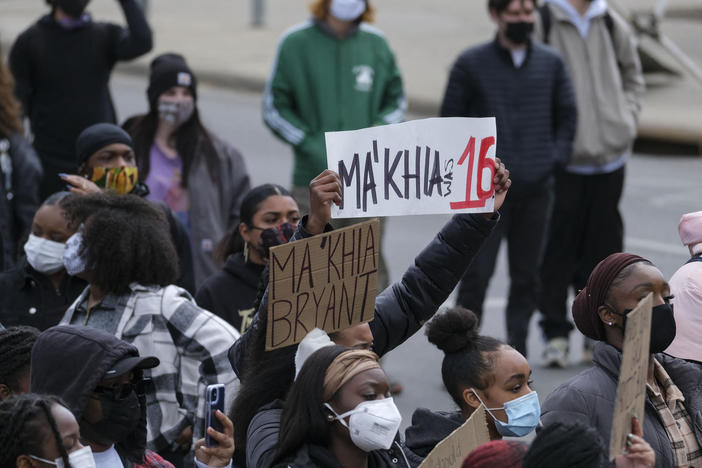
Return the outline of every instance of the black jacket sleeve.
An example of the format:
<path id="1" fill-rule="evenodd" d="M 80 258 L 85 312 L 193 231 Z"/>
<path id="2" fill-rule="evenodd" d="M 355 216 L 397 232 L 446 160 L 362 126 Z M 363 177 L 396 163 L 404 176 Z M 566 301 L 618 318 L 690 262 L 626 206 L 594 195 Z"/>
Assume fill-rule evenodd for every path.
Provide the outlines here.
<path id="1" fill-rule="evenodd" d="M 393 284 L 376 297 L 375 316 L 370 325 L 374 340 L 373 349 L 380 357 L 404 342 L 418 330 L 438 309 L 448 297 L 496 224 L 498 219 L 488 220 L 482 215 L 459 214 L 454 216 L 416 258 L 414 264 L 410 266 L 404 274 L 402 280 Z"/>
<path id="2" fill-rule="evenodd" d="M 468 108 L 468 104 L 470 97 L 470 77 L 466 69 L 463 58 L 459 57 L 452 67 L 442 103 L 440 113 L 440 117 L 452 117 L 469 116 Z"/>
<path id="3" fill-rule="evenodd" d="M 22 105 L 22 113 L 27 116 L 31 114 L 32 100 L 34 92 L 34 80 L 30 60 L 31 54 L 29 50 L 29 40 L 26 34 L 22 33 L 18 38 L 11 48 L 8 59 L 10 69 L 15 81 L 15 95 Z"/>
<path id="4" fill-rule="evenodd" d="M 10 151 L 13 167 L 13 200 L 16 223 L 17 240 L 30 230 L 34 215 L 40 205 L 39 187 L 42 176 L 42 167 L 39 159 L 30 143 L 19 134 L 15 134 L 10 139 Z"/>
<path id="5" fill-rule="evenodd" d="M 127 29 L 113 24 L 113 30 L 112 53 L 115 60 L 129 60 L 140 56 L 150 51 L 153 46 L 152 32 L 145 17 L 144 13 L 135 0 L 120 0 L 121 5 L 127 22 Z"/>
<path id="6" fill-rule="evenodd" d="M 554 119 L 555 127 L 554 131 L 555 151 L 556 151 L 555 158 L 560 167 L 566 167 L 570 161 L 576 129 L 577 111 L 574 91 L 571 80 L 565 65 L 560 58 L 556 70 L 557 77 L 555 81 L 556 85 L 554 89 Z"/>

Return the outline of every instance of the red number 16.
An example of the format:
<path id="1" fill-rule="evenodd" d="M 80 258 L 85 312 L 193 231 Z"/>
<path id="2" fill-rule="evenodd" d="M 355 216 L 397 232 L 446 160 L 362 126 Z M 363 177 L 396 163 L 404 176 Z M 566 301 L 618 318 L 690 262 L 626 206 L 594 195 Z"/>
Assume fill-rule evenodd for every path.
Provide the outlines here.
<path id="1" fill-rule="evenodd" d="M 466 196 L 464 201 L 450 203 L 450 209 L 455 210 L 469 208 L 477 208 L 484 207 L 487 200 L 493 195 L 492 180 L 495 174 L 495 169 L 494 162 L 486 157 L 488 151 L 495 143 L 495 138 L 491 136 L 482 139 L 475 178 L 477 196 L 478 200 L 471 200 L 471 186 L 473 182 L 474 173 L 475 143 L 475 137 L 471 137 L 466 147 L 457 164 L 459 165 L 463 164 L 469 155 L 467 171 L 466 188 Z M 484 169 L 488 169 L 490 173 L 490 182 L 491 188 L 487 191 L 482 189 L 481 178 Z"/>

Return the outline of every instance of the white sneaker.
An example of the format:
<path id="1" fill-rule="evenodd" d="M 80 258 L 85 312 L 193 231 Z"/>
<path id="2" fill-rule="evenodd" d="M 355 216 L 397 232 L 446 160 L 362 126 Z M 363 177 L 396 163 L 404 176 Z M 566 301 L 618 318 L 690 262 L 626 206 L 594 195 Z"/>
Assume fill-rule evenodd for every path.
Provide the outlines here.
<path id="1" fill-rule="evenodd" d="M 566 368 L 569 363 L 569 342 L 567 338 L 560 337 L 549 340 L 543 353 L 543 363 L 544 367 L 557 368 Z"/>

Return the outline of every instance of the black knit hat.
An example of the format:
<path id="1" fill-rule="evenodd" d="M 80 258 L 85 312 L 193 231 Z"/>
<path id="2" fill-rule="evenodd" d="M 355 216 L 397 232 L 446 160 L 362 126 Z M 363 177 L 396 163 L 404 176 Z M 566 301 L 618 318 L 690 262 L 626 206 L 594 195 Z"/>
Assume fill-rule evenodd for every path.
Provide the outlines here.
<path id="1" fill-rule="evenodd" d="M 134 149 L 133 141 L 128 133 L 120 127 L 114 124 L 108 123 L 99 123 L 91 126 L 82 131 L 76 142 L 77 165 L 80 166 L 90 158 L 97 151 L 111 144 L 118 143 L 124 144 Z"/>
<path id="2" fill-rule="evenodd" d="M 193 95 L 194 99 L 197 99 L 197 80 L 188 66 L 183 56 L 175 53 L 165 53 L 154 58 L 150 65 L 150 80 L 147 95 L 150 107 L 154 108 L 157 100 L 160 95 L 173 86 L 183 86 L 189 88 Z"/>

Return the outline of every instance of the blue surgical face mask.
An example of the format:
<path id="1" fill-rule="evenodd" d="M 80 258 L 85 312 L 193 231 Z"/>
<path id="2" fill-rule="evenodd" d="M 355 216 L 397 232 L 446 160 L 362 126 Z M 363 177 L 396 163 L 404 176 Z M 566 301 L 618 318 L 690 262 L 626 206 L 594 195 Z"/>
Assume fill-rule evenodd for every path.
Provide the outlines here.
<path id="1" fill-rule="evenodd" d="M 517 437 L 522 437 L 530 433 L 538 426 L 541 410 L 537 394 L 534 390 L 529 393 L 516 399 L 506 402 L 502 408 L 485 408 L 492 417 L 498 431 L 502 436 Z M 502 422 L 491 413 L 496 410 L 504 410 L 508 419 L 507 423 Z M 486 406 L 475 391 L 471 389 L 481 403 Z"/>

